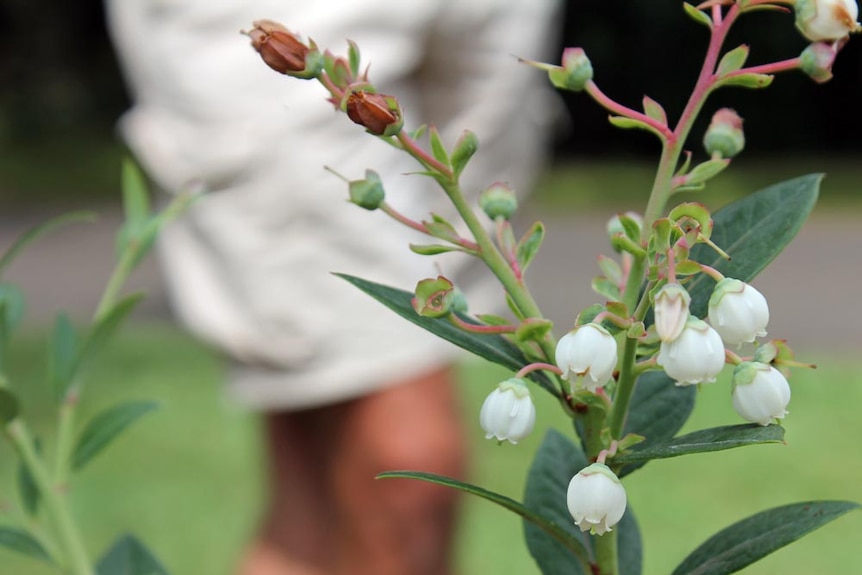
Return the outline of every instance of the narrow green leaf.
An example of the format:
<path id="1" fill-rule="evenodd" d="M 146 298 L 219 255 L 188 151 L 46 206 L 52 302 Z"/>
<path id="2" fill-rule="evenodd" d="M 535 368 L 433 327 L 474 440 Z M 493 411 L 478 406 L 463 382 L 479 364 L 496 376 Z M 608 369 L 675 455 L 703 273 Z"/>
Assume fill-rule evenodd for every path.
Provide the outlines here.
<path id="1" fill-rule="evenodd" d="M 743 44 L 725 54 L 720 61 L 716 70 L 716 74 L 720 77 L 726 74 L 738 71 L 743 67 L 749 54 L 749 47 Z"/>
<path id="2" fill-rule="evenodd" d="M 655 100 L 645 95 L 643 98 L 643 108 L 646 115 L 655 120 L 662 123 L 667 124 L 667 116 L 663 107 Z"/>
<path id="3" fill-rule="evenodd" d="M 114 406 L 103 411 L 93 417 L 81 433 L 73 455 L 73 469 L 79 470 L 97 454 L 111 443 L 114 439 L 139 418 L 157 408 L 158 404 L 152 401 L 133 401 Z"/>
<path id="4" fill-rule="evenodd" d="M 699 10 L 693 5 L 688 3 L 683 4 L 686 14 L 688 15 L 695 21 L 706 26 L 711 29 L 713 24 L 712 20 L 708 15 L 703 12 Z"/>
<path id="5" fill-rule="evenodd" d="M 409 321 L 446 340 L 482 358 L 516 371 L 528 363 L 519 349 L 500 335 L 468 333 L 458 328 L 445 318 L 429 318 L 418 315 L 412 306 L 411 301 L 413 297 L 412 293 L 376 283 L 349 275 L 336 273 L 336 275 L 344 279 Z M 557 391 L 552 381 L 541 371 L 533 371 L 528 376 L 552 394 L 556 395 Z M 462 316 L 463 321 L 474 322 L 466 316 Z"/>
<path id="6" fill-rule="evenodd" d="M 99 562 L 96 569 L 97 575 L 168 575 L 168 572 L 149 550 L 138 539 L 130 535 L 124 535 L 116 541 L 112 547 L 107 551 Z"/>
<path id="7" fill-rule="evenodd" d="M 451 156 L 451 160 L 453 171 L 456 176 L 460 175 L 472 157 L 478 149 L 479 142 L 477 136 L 469 130 L 465 130 L 455 145 Z"/>
<path id="8" fill-rule="evenodd" d="M 8 527 L 0 527 L 0 547 L 4 547 L 35 559 L 53 563 L 53 560 L 41 544 L 32 536 L 28 533 L 24 531 Z"/>
<path id="9" fill-rule="evenodd" d="M 632 433 L 643 436 L 647 439 L 638 446 L 643 449 L 655 442 L 661 442 L 672 438 L 682 427 L 690 416 L 695 404 L 696 389 L 692 386 L 678 387 L 663 371 L 650 371 L 639 376 L 630 404 L 629 413 L 624 427 L 623 436 Z M 624 466 L 618 475 L 622 477 L 632 472 L 644 464 L 644 462 Z"/>
<path id="10" fill-rule="evenodd" d="M 730 261 L 725 260 L 704 244 L 693 246 L 689 258 L 713 267 L 726 276 L 749 282 L 774 259 L 795 236 L 814 207 L 818 196 L 822 174 L 811 174 L 774 185 L 728 205 L 713 214 L 714 225 L 711 240 L 733 257 Z M 687 287 L 692 298 L 690 309 L 692 314 L 701 318 L 705 316 L 714 281 L 703 274 L 698 274 Z"/>
<path id="11" fill-rule="evenodd" d="M 127 158 L 123 162 L 121 177 L 121 185 L 125 218 L 124 226 L 130 238 L 138 238 L 140 234 L 150 217 L 151 211 L 148 187 L 142 172 L 131 159 Z"/>
<path id="12" fill-rule="evenodd" d="M 48 354 L 48 375 L 50 386 L 59 402 L 64 396 L 66 391 L 72 383 L 75 377 L 79 363 L 78 348 L 78 337 L 74 327 L 66 313 L 61 313 L 56 316 Z"/>
<path id="13" fill-rule="evenodd" d="M 0 284 L 0 300 L 3 304 L 2 316 L 0 319 L 5 325 L 8 334 L 17 327 L 21 321 L 24 315 L 26 305 L 25 296 L 21 290 L 16 286 L 12 284 Z"/>
<path id="14" fill-rule="evenodd" d="M 98 319 L 91 328 L 83 344 L 79 360 L 82 365 L 91 360 L 114 334 L 143 298 L 143 294 L 138 293 L 127 296 L 119 301 Z"/>
<path id="15" fill-rule="evenodd" d="M 0 387 L 0 424 L 5 425 L 17 418 L 20 412 L 20 404 L 18 399 L 14 393 L 8 388 Z"/>
<path id="16" fill-rule="evenodd" d="M 652 126 L 645 122 L 638 120 L 621 116 L 609 116 L 609 122 L 615 126 L 624 129 L 640 129 L 648 131 L 656 135 L 660 138 L 663 138 L 662 134 L 654 129 Z"/>
<path id="17" fill-rule="evenodd" d="M 538 527 L 551 536 L 573 554 L 581 559 L 584 563 L 588 563 L 587 551 L 578 539 L 573 538 L 571 534 L 553 522 L 548 520 L 520 503 L 508 497 L 465 482 L 430 473 L 403 471 L 391 471 L 379 474 L 376 478 L 403 478 L 416 479 L 446 486 L 476 495 L 503 507 L 515 513 Z"/>
<path id="18" fill-rule="evenodd" d="M 550 523 L 562 530 L 573 540 L 580 542 L 581 535 L 565 505 L 569 481 L 588 464 L 585 455 L 572 441 L 556 430 L 550 429 L 546 434 L 529 470 L 524 497 L 524 506 L 542 516 Z M 583 558 L 589 556 L 589 552 L 585 547 L 582 554 L 574 554 L 568 546 L 539 526 L 525 519 L 524 526 L 526 544 L 543 575 L 589 575 L 591 571 Z"/>
<path id="19" fill-rule="evenodd" d="M 649 460 L 675 457 L 692 453 L 700 453 L 725 450 L 744 446 L 768 443 L 782 443 L 784 436 L 784 428 L 778 425 L 761 426 L 754 424 L 744 424 L 718 427 L 702 430 L 691 433 L 668 440 L 657 442 L 642 443 L 634 447 L 632 451 L 614 457 L 612 462 L 625 464 L 644 462 Z"/>
<path id="20" fill-rule="evenodd" d="M 685 186 L 691 186 L 703 183 L 717 175 L 725 169 L 730 163 L 730 159 L 714 159 L 701 163 L 694 167 L 686 177 L 685 182 Z"/>
<path id="21" fill-rule="evenodd" d="M 545 233 L 545 228 L 542 222 L 535 222 L 527 233 L 518 241 L 516 254 L 518 262 L 522 272 L 526 270 L 530 263 L 538 252 L 544 239 Z"/>
<path id="22" fill-rule="evenodd" d="M 592 290 L 597 294 L 610 301 L 615 302 L 620 300 L 620 291 L 618 285 L 607 278 L 600 276 L 592 278 L 591 284 Z"/>
<path id="23" fill-rule="evenodd" d="M 861 507 L 857 503 L 845 501 L 813 501 L 792 504 L 764 511 L 736 523 L 715 534 L 696 549 L 674 570 L 672 575 L 727 575 L 738 571 L 852 510 Z"/>
<path id="24" fill-rule="evenodd" d="M 10 263 L 14 260 L 24 247 L 46 234 L 56 229 L 68 224 L 78 222 L 90 222 L 95 221 L 96 217 L 94 213 L 86 211 L 78 211 L 59 216 L 42 223 L 30 229 L 17 238 L 10 248 L 0 258 L 0 277 Z"/>
<path id="25" fill-rule="evenodd" d="M 432 126 L 430 130 L 430 141 L 432 154 L 437 161 L 447 166 L 450 166 L 450 162 L 449 155 L 443 143 L 438 130 Z"/>
<path id="26" fill-rule="evenodd" d="M 463 249 L 455 246 L 448 246 L 437 244 L 409 244 L 409 248 L 411 251 L 420 255 L 436 255 L 456 251 L 463 251 Z"/>
<path id="27" fill-rule="evenodd" d="M 760 89 L 768 87 L 774 79 L 772 75 L 749 73 L 743 73 L 726 77 L 717 81 L 714 89 L 718 87 L 726 87 L 735 86 L 752 89 Z"/>
<path id="28" fill-rule="evenodd" d="M 32 516 L 36 514 L 41 497 L 40 491 L 36 485 L 35 480 L 26 465 L 21 462 L 18 467 L 17 480 L 19 496 L 21 501 L 22 506 L 26 512 Z M 41 457 L 41 442 L 37 439 L 35 442 L 35 449 Z"/>
<path id="29" fill-rule="evenodd" d="M 351 74 L 355 80 L 359 76 L 359 68 L 361 64 L 361 53 L 358 45 L 353 40 L 348 40 L 349 49 L 348 50 L 348 58 Z"/>

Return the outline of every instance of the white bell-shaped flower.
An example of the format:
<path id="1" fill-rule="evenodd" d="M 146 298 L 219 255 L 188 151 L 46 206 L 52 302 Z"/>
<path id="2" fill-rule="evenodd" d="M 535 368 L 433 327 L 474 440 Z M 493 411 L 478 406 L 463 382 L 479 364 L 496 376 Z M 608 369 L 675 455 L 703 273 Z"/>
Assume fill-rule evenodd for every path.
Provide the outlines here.
<path id="1" fill-rule="evenodd" d="M 718 282 L 709 300 L 708 315 L 711 324 L 720 335 L 726 344 L 735 345 L 754 342 L 756 337 L 762 337 L 767 334 L 766 329 L 769 319 L 769 309 L 766 299 L 760 292 L 750 285 L 737 279 L 726 278 Z"/>
<path id="2" fill-rule="evenodd" d="M 747 421 L 765 426 L 776 419 L 780 420 L 788 413 L 786 409 L 791 397 L 790 387 L 785 377 L 780 371 L 769 365 L 758 362 L 745 362 L 738 365 L 734 370 L 732 386 L 732 402 L 737 413 Z"/>
<path id="3" fill-rule="evenodd" d="M 858 8 L 856 0 L 796 0 L 794 6 L 796 17 L 796 26 L 805 37 L 814 42 L 821 41 L 833 41 L 846 37 L 852 32 L 858 31 L 860 25 L 856 22 L 858 15 Z"/>
<path id="4" fill-rule="evenodd" d="M 485 400 L 481 408 L 479 417 L 481 426 L 486 433 L 487 440 L 493 437 L 500 442 L 507 440 L 512 444 L 516 444 L 530 434 L 535 424 L 536 412 L 526 381 L 519 378 L 512 378 L 501 382 L 498 386 Z"/>
<path id="5" fill-rule="evenodd" d="M 723 367 L 725 362 L 725 351 L 721 338 L 717 332 L 704 321 L 694 318 L 689 318 L 685 328 L 677 339 L 669 342 L 662 342 L 656 362 L 664 369 L 668 376 L 675 380 L 678 386 L 708 382 L 712 382 Z"/>
<path id="6" fill-rule="evenodd" d="M 601 535 L 611 530 L 620 520 L 624 514 L 627 502 L 626 492 L 617 476 L 605 465 L 601 463 L 595 463 L 583 469 L 570 480 L 567 493 L 567 506 L 577 526 L 583 531 L 589 531 L 594 534 Z"/>
<path id="7" fill-rule="evenodd" d="M 574 374 L 578 379 L 578 383 L 584 388 L 592 392 L 605 385 L 611 378 L 617 362 L 617 345 L 615 340 L 605 328 L 598 324 L 588 323 L 571 331 L 561 338 L 557 345 L 555 354 L 557 366 L 562 370 L 562 379 L 569 380 L 570 375 Z"/>
<path id="8" fill-rule="evenodd" d="M 663 286 L 654 299 L 654 314 L 656 331 L 661 341 L 672 341 L 680 335 L 686 324 L 689 314 L 689 306 L 691 298 L 687 291 L 678 283 L 670 283 Z"/>

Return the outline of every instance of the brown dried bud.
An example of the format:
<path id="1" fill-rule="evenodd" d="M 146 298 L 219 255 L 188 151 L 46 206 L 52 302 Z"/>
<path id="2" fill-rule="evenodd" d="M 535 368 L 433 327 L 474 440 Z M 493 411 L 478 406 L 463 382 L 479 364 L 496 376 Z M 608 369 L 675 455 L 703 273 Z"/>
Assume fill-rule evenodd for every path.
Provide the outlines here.
<path id="1" fill-rule="evenodd" d="M 253 21 L 253 29 L 245 34 L 250 37 L 252 45 L 260 54 L 264 62 L 272 69 L 283 74 L 302 72 L 306 71 L 306 57 L 310 51 L 309 47 L 304 44 L 293 34 L 280 24 L 267 20 Z"/>
<path id="2" fill-rule="evenodd" d="M 394 135 L 399 131 L 403 123 L 399 107 L 395 98 L 381 94 L 370 93 L 360 90 L 354 90 L 348 94 L 345 110 L 348 116 L 354 123 L 364 126 L 369 132 L 375 135 Z"/>

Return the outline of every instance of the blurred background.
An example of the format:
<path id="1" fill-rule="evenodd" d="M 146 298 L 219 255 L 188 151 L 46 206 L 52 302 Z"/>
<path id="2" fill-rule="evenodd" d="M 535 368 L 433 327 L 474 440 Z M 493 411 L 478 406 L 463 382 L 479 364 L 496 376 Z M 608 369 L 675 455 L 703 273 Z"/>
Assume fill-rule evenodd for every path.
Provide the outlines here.
<path id="1" fill-rule="evenodd" d="M 858 223 L 862 150 L 862 41 L 851 40 L 836 62 L 833 81 L 818 86 L 801 74 L 778 75 L 769 93 L 729 89 L 712 100 L 692 136 L 699 140 L 712 111 L 721 105 L 735 108 L 745 119 L 747 150 L 699 199 L 713 208 L 771 183 L 814 171 L 827 173 L 819 206 L 796 240 L 754 284 L 770 299 L 770 336 L 789 338 L 803 360 L 817 362 L 818 370 L 795 373 L 786 444 L 652 463 L 626 483 L 645 538 L 646 574 L 666 573 L 709 534 L 753 512 L 794 501 L 817 498 L 862 500 L 862 464 L 858 444 L 862 423 L 855 410 L 862 398 L 862 370 L 858 362 L 862 325 L 857 299 L 862 238 Z M 28 416 L 42 431 L 51 428 L 50 401 L 39 385 L 44 376 L 44 336 L 54 314 L 62 308 L 81 320 L 91 314 L 111 268 L 118 212 L 120 161 L 126 152 L 115 136 L 114 124 L 129 102 L 105 32 L 100 1 L 39 3 L 5 0 L 0 6 L 0 250 L 31 225 L 70 209 L 91 208 L 102 214 L 98 223 L 64 229 L 34 246 L 10 268 L 6 279 L 22 287 L 29 299 L 28 315 L 13 353 L 12 377 L 26 390 Z M 135 275 L 130 288 L 148 291 L 146 303 L 97 368 L 85 411 L 92 412 L 121 398 L 157 398 L 163 409 L 142 422 L 76 479 L 74 501 L 94 550 L 103 550 L 118 532 L 135 530 L 176 574 L 228 574 L 262 502 L 260 459 L 255 418 L 221 398 L 221 359 L 172 326 L 157 266 L 151 259 Z M 544 219 L 550 234 L 530 274 L 537 297 L 562 332 L 579 309 L 595 301 L 587 286 L 597 253 L 610 253 L 601 230 L 614 212 L 643 204 L 658 148 L 649 134 L 611 129 L 606 114 L 581 94 L 565 94 L 568 117 L 557 135 L 552 162 L 522 217 Z M 617 100 L 636 107 L 644 93 L 663 103 L 672 118 L 679 114 L 698 67 L 707 35 L 672 2 L 569 1 L 562 45 L 584 47 L 592 60 L 599 86 Z M 466 500 L 458 558 L 464 574 L 524 575 L 538 572 L 521 542 L 520 521 L 485 502 Z M 464 359 L 464 413 L 473 427 L 474 482 L 519 499 L 531 456 L 541 440 L 542 428 L 517 448 L 482 441 L 475 418 L 483 397 L 503 375 L 495 368 Z M 862 571 L 854 543 L 862 534 L 862 516 L 849 516 L 744 572 L 762 574 Z M 796 56 L 806 45 L 787 14 L 761 13 L 742 19 L 728 45 L 750 40 L 752 65 Z M 726 381 L 704 388 L 688 430 L 736 422 Z M 14 498 L 15 460 L 5 444 L 0 449 L 0 501 Z M 0 550 L 0 574 L 40 575 L 51 571 Z M 541 417 L 542 424 L 569 431 L 566 421 Z M 539 405 L 540 413 L 557 414 L 550 401 Z"/>

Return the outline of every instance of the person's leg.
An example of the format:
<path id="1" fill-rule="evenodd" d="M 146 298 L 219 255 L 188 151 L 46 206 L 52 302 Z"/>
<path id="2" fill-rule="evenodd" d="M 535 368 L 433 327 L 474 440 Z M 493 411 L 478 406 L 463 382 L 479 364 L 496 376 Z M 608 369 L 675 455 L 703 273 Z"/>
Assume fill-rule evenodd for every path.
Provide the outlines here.
<path id="1" fill-rule="evenodd" d="M 409 479 L 373 479 L 379 472 L 390 470 L 411 470 L 432 472 L 452 477 L 460 477 L 464 474 L 465 456 L 461 419 L 451 369 L 442 369 L 407 380 L 402 383 L 341 406 L 339 436 L 331 462 L 330 477 L 333 498 L 337 505 L 337 522 L 336 563 L 333 573 L 340 575 L 443 575 L 450 572 L 452 538 L 456 514 L 457 492 L 449 488 Z"/>
<path id="2" fill-rule="evenodd" d="M 269 468 L 269 487 L 270 499 L 257 537 L 246 553 L 239 571 L 240 575 L 322 575 L 327 572 L 328 561 L 332 540 L 328 535 L 335 516 L 331 496 L 327 491 L 327 453 L 331 448 L 334 424 L 331 420 L 331 407 L 304 411 L 273 413 L 264 416 L 265 441 Z"/>

